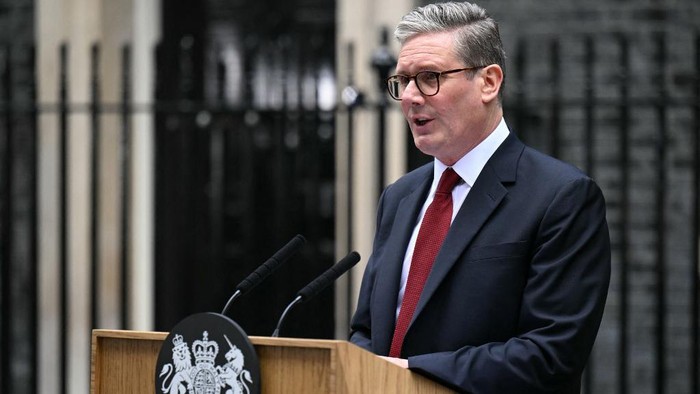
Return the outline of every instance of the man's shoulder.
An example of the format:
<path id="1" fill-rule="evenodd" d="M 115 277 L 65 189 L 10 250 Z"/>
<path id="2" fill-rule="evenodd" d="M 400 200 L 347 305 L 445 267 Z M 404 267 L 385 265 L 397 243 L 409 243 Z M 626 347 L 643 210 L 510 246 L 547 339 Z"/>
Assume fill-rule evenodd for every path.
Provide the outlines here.
<path id="1" fill-rule="evenodd" d="M 521 164 L 534 175 L 545 176 L 551 181 L 555 179 L 559 179 L 563 181 L 569 181 L 582 178 L 590 178 L 582 169 L 571 163 L 542 152 L 528 146 L 523 150 L 523 155 L 521 159 Z"/>
<path id="2" fill-rule="evenodd" d="M 521 141 L 516 135 L 511 133 L 490 159 L 488 164 L 495 172 L 496 176 L 506 183 L 515 182 L 525 186 L 542 183 L 553 185 L 560 181 L 565 183 L 578 178 L 587 178 L 586 174 L 574 165 L 543 152 Z"/>

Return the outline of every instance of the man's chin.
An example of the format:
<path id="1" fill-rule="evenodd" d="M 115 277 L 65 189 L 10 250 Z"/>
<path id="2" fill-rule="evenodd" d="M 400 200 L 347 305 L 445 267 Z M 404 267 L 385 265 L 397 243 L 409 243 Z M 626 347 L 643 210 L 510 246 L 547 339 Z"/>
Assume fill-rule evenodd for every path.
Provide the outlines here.
<path id="1" fill-rule="evenodd" d="M 437 148 L 437 144 L 428 137 L 426 136 L 419 137 L 414 137 L 414 144 L 418 150 L 427 155 L 436 156 Z"/>

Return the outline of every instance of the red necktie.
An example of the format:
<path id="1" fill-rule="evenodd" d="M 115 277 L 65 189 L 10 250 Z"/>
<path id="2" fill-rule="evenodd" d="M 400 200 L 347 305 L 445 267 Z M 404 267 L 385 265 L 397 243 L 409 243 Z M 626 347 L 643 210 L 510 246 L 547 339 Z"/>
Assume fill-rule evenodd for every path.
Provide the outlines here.
<path id="1" fill-rule="evenodd" d="M 442 174 L 434 199 L 428 207 L 424 216 L 417 238 L 402 302 L 391 345 L 389 356 L 394 357 L 400 356 L 404 338 L 422 291 L 435 259 L 451 224 L 452 212 L 452 190 L 460 178 L 453 169 L 448 167 Z"/>

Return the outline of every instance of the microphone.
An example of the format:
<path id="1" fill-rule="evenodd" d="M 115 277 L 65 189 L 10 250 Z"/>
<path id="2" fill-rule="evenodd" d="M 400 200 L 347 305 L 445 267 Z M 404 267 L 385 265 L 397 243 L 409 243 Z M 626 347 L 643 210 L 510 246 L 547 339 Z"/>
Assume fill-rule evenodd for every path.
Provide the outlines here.
<path id="1" fill-rule="evenodd" d="M 286 308 L 283 312 L 271 337 L 278 337 L 280 328 L 286 316 L 293 306 L 297 304 L 308 300 L 312 298 L 359 262 L 361 257 L 356 251 L 352 251 L 337 263 L 321 275 L 308 284 L 298 292 L 295 298 Z"/>
<path id="2" fill-rule="evenodd" d="M 237 285 L 236 289 L 234 293 L 227 302 L 221 314 L 224 315 L 234 300 L 240 296 L 245 294 L 260 283 L 284 262 L 285 262 L 292 256 L 305 244 L 306 240 L 302 235 L 298 234 L 263 264 Z"/>

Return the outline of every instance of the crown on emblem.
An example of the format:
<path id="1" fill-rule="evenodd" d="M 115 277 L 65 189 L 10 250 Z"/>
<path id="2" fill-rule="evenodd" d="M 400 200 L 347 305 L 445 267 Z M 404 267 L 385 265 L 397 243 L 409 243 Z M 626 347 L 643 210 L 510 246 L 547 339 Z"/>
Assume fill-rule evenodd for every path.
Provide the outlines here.
<path id="1" fill-rule="evenodd" d="M 193 343 L 192 348 L 195 358 L 195 364 L 200 365 L 198 364 L 204 363 L 214 365 L 215 360 L 217 353 L 218 355 L 219 348 L 217 343 L 213 341 L 210 342 L 208 339 L 208 331 L 203 331 L 203 340 L 195 340 Z"/>
<path id="2" fill-rule="evenodd" d="M 186 344 L 184 342 L 182 335 L 178 334 L 177 334 L 172 338 L 173 346 L 174 348 L 178 348 L 184 345 L 186 346 Z"/>

